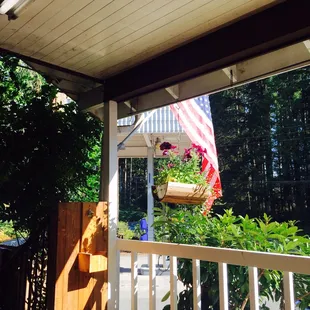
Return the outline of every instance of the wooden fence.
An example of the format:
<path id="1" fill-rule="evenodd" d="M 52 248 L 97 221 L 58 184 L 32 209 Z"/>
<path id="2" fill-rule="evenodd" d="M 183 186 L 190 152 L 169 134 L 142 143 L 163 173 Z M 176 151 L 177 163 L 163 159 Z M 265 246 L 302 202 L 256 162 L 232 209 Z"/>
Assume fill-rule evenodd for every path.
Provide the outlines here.
<path id="1" fill-rule="evenodd" d="M 1 251 L 0 280 L 0 310 L 25 310 L 40 309 L 70 310 L 107 309 L 107 251 L 108 239 L 107 216 L 107 203 L 101 202 L 99 203 L 61 203 L 58 208 L 58 212 L 54 213 L 46 223 L 41 223 L 41 228 L 34 232 L 24 244 L 18 247 L 2 247 Z"/>

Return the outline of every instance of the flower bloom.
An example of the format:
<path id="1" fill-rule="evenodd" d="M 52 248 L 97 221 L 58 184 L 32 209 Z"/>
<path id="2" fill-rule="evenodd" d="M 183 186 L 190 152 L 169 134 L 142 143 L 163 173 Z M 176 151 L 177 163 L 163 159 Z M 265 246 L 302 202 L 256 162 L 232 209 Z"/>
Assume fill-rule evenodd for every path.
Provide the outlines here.
<path id="1" fill-rule="evenodd" d="M 177 147 L 168 142 L 163 142 L 160 146 L 160 150 L 163 150 L 161 151 L 166 150 L 174 149 Z"/>
<path id="2" fill-rule="evenodd" d="M 199 145 L 193 143 L 192 145 L 192 149 L 193 147 L 199 155 L 203 155 L 207 153 L 207 150 L 204 148 L 203 148 Z"/>
<path id="3" fill-rule="evenodd" d="M 185 148 L 183 160 L 186 161 L 190 160 L 192 158 L 191 151 L 192 149 L 191 148 L 187 149 Z"/>

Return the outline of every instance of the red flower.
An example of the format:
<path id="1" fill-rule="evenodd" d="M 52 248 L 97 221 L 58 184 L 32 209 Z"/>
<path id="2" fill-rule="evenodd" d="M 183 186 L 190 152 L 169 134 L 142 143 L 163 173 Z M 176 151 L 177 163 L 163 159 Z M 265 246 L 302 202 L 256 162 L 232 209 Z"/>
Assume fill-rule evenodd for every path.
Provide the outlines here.
<path id="1" fill-rule="evenodd" d="M 174 149 L 177 147 L 168 142 L 163 142 L 160 146 L 160 150 L 167 150 Z"/>

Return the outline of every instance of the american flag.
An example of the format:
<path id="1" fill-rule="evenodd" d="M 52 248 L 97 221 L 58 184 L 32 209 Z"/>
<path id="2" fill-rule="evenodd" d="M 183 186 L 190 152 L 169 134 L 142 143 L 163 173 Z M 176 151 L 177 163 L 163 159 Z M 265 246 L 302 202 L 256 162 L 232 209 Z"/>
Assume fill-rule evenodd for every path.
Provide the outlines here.
<path id="1" fill-rule="evenodd" d="M 215 199 L 222 196 L 222 191 L 220 179 L 216 147 L 215 142 L 209 97 L 208 95 L 201 96 L 170 105 L 171 110 L 190 139 L 194 144 L 199 145 L 204 149 L 206 149 L 206 153 L 202 161 L 202 168 L 201 170 L 206 172 L 206 177 L 213 190 L 213 195 L 206 202 L 207 209 L 210 210 Z"/>

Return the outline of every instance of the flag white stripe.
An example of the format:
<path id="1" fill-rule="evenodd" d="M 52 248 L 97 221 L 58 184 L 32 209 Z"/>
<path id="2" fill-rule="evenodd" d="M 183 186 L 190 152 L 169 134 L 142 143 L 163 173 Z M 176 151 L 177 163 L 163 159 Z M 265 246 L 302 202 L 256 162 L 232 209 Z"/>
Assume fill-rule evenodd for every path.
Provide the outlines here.
<path id="1" fill-rule="evenodd" d="M 211 129 L 212 133 L 213 134 L 214 134 L 214 130 L 212 121 L 210 121 L 208 117 L 206 115 L 201 109 L 197 103 L 196 103 L 194 99 L 192 99 L 188 100 L 192 103 L 192 107 L 200 114 L 200 116 L 204 118 L 206 123 L 207 123 L 207 126 Z"/>
<path id="2" fill-rule="evenodd" d="M 197 112 L 202 118 L 204 122 L 209 119 L 205 116 L 207 115 L 200 115 L 199 111 L 197 111 L 198 109 L 202 112 L 198 105 L 194 103 L 190 102 L 191 103 L 191 107 L 190 106 L 186 104 L 183 104 L 183 107 L 186 111 L 189 116 L 189 119 L 192 119 L 194 122 L 195 126 L 199 128 L 203 134 L 206 139 L 208 140 L 212 147 L 212 153 L 215 153 L 215 143 L 214 136 L 209 134 L 210 133 L 206 132 L 205 126 L 201 123 L 199 119 L 197 119 L 196 114 Z M 205 147 L 208 151 L 210 150 L 210 146 L 209 145 Z M 194 109 L 195 111 L 196 112 L 191 111 L 191 108 Z M 212 127 L 211 132 L 213 132 L 213 128 Z"/>
<path id="3" fill-rule="evenodd" d="M 204 148 L 208 148 L 207 147 L 203 139 L 198 135 L 196 133 L 192 128 L 187 120 L 190 117 L 186 117 L 181 109 L 179 109 L 178 112 L 180 115 L 180 117 L 187 127 L 187 128 L 190 132 L 192 136 L 193 137 L 194 137 L 197 142 L 196 143 L 204 147 Z M 218 168 L 218 164 L 217 159 L 214 153 L 212 152 L 208 152 L 207 157 L 211 158 L 210 159 L 211 164 L 217 169 Z"/>

